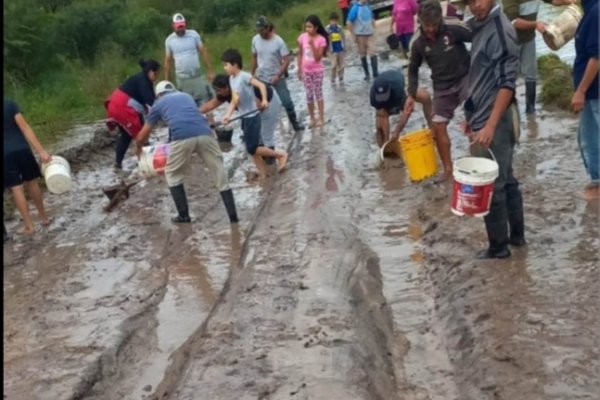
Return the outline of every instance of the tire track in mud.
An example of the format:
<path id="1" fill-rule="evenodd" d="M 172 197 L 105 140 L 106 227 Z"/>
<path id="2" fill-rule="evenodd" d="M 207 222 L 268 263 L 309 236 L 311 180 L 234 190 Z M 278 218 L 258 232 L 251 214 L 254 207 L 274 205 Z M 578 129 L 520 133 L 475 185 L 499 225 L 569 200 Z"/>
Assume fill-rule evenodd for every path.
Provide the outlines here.
<path id="1" fill-rule="evenodd" d="M 220 297 L 204 323 L 173 357 L 166 379 L 149 398 L 194 398 L 194 393 L 202 392 L 203 398 L 234 398 L 246 393 L 253 393 L 254 398 L 287 398 L 292 395 L 301 398 L 314 394 L 330 393 L 335 398 L 388 399 L 395 389 L 394 372 L 390 359 L 391 317 L 382 294 L 377 256 L 357 238 L 357 230 L 348 216 L 354 213 L 346 198 L 338 202 L 337 197 L 352 197 L 352 191 L 343 189 L 330 198 L 319 192 L 303 193 L 312 182 L 328 179 L 315 165 L 329 164 L 325 143 L 329 140 L 318 133 L 307 132 L 296 140 L 291 169 L 276 180 L 269 195 L 249 232 L 238 269 L 232 272 Z M 326 376 L 315 375 L 314 367 L 328 365 Z M 336 208 L 343 202 L 344 215 L 340 216 Z"/>
<path id="2" fill-rule="evenodd" d="M 545 130 L 541 137 L 530 136 L 516 151 L 515 166 L 524 196 L 528 246 L 522 249 L 512 248 L 513 256 L 505 260 L 482 261 L 473 259 L 476 251 L 487 246 L 483 220 L 474 218 L 460 218 L 450 215 L 446 208 L 448 199 L 440 207 L 435 202 L 415 204 L 419 219 L 429 227 L 423 234 L 424 252 L 428 265 L 426 273 L 432 284 L 437 318 L 442 322 L 446 335 L 446 344 L 455 373 L 459 399 L 522 399 L 533 400 L 594 398 L 600 391 L 600 365 L 598 361 L 599 335 L 587 327 L 598 325 L 598 253 L 590 252 L 588 246 L 598 248 L 597 210 L 565 194 L 578 191 L 581 180 L 569 178 L 581 174 L 581 167 L 569 156 L 577 153 L 575 140 L 569 132 L 576 123 L 572 118 L 559 120 L 538 115 L 538 120 Z M 578 213 L 582 216 L 582 224 L 574 223 L 572 216 Z M 561 164 L 563 171 L 553 168 L 547 171 L 548 165 Z M 555 184 L 548 186 L 547 173 Z M 547 163 L 558 158 L 558 163 Z"/>

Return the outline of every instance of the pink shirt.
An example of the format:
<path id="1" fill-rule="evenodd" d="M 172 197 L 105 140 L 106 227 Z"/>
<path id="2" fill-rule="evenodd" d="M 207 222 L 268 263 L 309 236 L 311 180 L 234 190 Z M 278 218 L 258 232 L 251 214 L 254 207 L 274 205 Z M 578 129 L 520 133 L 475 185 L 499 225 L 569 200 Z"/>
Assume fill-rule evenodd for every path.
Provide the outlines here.
<path id="1" fill-rule="evenodd" d="M 392 15 L 395 22 L 396 34 L 399 35 L 403 34 L 414 33 L 414 16 L 416 15 L 418 8 L 417 0 L 395 0 L 392 11 Z"/>
<path id="2" fill-rule="evenodd" d="M 304 32 L 299 36 L 298 41 L 299 46 L 302 50 L 302 72 L 319 72 L 324 70 L 324 66 L 322 60 L 316 61 L 314 57 L 312 49 L 309 43 L 311 37 L 308 33 Z M 314 42 L 317 49 L 322 48 L 326 48 L 327 43 L 324 37 L 320 35 L 316 35 L 318 36 L 313 37 Z"/>

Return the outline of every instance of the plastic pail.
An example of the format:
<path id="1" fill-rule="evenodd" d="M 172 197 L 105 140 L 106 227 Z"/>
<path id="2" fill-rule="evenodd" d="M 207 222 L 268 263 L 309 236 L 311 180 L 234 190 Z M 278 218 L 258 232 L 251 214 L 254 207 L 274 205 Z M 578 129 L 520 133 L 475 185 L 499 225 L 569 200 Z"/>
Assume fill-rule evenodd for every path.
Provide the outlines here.
<path id="1" fill-rule="evenodd" d="M 434 141 L 431 129 L 423 129 L 402 136 L 399 138 L 401 153 L 409 173 L 409 177 L 411 181 L 420 181 L 435 175 L 438 169 L 437 163 L 437 159 L 434 147 Z"/>
<path id="2" fill-rule="evenodd" d="M 164 174 L 168 158 L 169 148 L 169 144 L 167 143 L 143 147 L 142 152 L 138 161 L 140 170 L 146 177 L 150 177 Z"/>
<path id="3" fill-rule="evenodd" d="M 494 182 L 498 176 L 498 165 L 496 161 L 480 157 L 465 157 L 454 161 L 453 174 L 454 178 L 451 208 L 453 213 L 460 216 L 465 215 L 480 217 L 488 215 L 494 188 Z"/>
<path id="4" fill-rule="evenodd" d="M 559 49 L 574 37 L 578 25 L 582 17 L 582 12 L 578 5 L 573 4 L 565 8 L 564 10 L 553 22 L 546 26 L 546 31 L 543 36 L 545 42 L 549 48 L 555 51 Z"/>
<path id="5" fill-rule="evenodd" d="M 71 190 L 73 185 L 70 166 L 67 160 L 62 157 L 53 155 L 51 162 L 42 165 L 42 173 L 43 173 L 46 185 L 49 191 L 55 194 L 61 194 Z"/>

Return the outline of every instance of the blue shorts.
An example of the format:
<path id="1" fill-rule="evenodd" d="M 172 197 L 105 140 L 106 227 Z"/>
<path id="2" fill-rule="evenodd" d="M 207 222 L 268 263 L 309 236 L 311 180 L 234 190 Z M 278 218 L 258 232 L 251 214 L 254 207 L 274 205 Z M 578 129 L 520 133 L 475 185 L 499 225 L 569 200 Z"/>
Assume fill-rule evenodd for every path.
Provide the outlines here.
<path id="1" fill-rule="evenodd" d="M 242 118 L 242 129 L 244 137 L 245 145 L 248 153 L 252 155 L 256 153 L 257 148 L 263 146 L 262 138 L 260 134 L 261 130 L 261 116 L 259 112 L 253 117 Z"/>
<path id="2" fill-rule="evenodd" d="M 31 150 L 29 149 L 21 149 L 4 155 L 4 189 L 14 187 L 41 177 L 40 168 Z"/>

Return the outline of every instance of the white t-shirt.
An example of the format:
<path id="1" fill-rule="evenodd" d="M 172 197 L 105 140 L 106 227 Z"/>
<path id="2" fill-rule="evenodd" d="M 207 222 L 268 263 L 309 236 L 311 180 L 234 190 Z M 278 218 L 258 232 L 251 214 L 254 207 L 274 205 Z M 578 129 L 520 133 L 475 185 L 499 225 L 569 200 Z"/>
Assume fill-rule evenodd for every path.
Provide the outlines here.
<path id="1" fill-rule="evenodd" d="M 200 76 L 200 70 L 201 66 L 198 51 L 198 46 L 202 47 L 202 41 L 200 35 L 194 30 L 187 29 L 183 36 L 179 36 L 174 32 L 169 35 L 165 41 L 166 54 L 174 57 L 175 67 L 176 78 L 190 78 Z"/>
<path id="2" fill-rule="evenodd" d="M 285 43 L 281 37 L 275 34 L 271 39 L 265 40 L 257 33 L 252 40 L 252 53 L 257 55 L 257 67 L 256 75 L 259 80 L 269 82 L 276 76 L 280 69 L 283 62 L 283 57 L 289 55 L 289 51 Z"/>
<path id="3" fill-rule="evenodd" d="M 248 113 L 254 110 L 258 111 L 253 87 L 251 83 L 252 77 L 248 72 L 242 71 L 236 76 L 230 76 L 229 79 L 233 99 L 239 98 L 238 109 L 238 113 L 243 114 Z M 245 116 L 250 117 L 251 115 Z"/>

